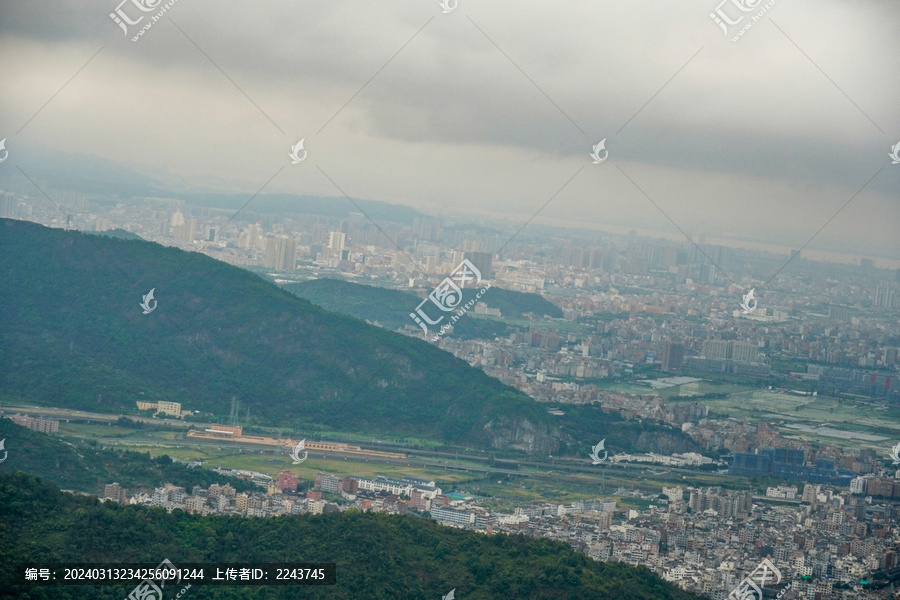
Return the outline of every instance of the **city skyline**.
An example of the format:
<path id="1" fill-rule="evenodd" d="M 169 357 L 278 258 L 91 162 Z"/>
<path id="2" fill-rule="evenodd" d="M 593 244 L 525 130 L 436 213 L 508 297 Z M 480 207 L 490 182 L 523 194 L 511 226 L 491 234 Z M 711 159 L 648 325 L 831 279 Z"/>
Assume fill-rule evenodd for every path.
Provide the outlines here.
<path id="1" fill-rule="evenodd" d="M 298 567 L 282 583 L 334 585 L 309 592 L 324 597 L 489 598 L 602 597 L 681 600 L 889 600 L 900 591 L 900 82 L 898 0 L 796 2 L 792 0 L 685 0 L 675 3 L 406 0 L 385 4 L 152 0 L 0 1 L 0 270 L 8 281 L 0 298 L 0 486 L 6 498 L 3 590 L 23 600 L 63 582 L 64 561 L 86 560 L 71 597 L 97 597 L 91 578 L 135 560 L 246 573 L 251 595 L 294 596 L 249 576 L 279 561 L 330 560 L 319 578 Z M 153 594 L 153 572 L 128 597 Z M 209 598 L 240 595 L 239 589 L 207 588 Z"/>

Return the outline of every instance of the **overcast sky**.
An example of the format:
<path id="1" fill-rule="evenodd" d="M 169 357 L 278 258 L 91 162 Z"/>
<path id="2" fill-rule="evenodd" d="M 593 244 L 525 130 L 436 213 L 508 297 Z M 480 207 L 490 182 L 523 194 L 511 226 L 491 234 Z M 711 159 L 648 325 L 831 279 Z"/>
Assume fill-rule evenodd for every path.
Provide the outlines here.
<path id="1" fill-rule="evenodd" d="M 161 7 L 145 14 L 129 0 L 120 9 L 132 19 L 147 15 L 126 34 L 109 16 L 118 0 L 0 1 L 0 134 L 12 154 L 17 143 L 111 159 L 164 181 L 175 174 L 199 185 L 251 193 L 260 190 L 381 200 L 460 220 L 483 215 L 524 223 L 550 201 L 535 221 L 588 227 L 609 224 L 678 233 L 664 213 L 688 233 L 780 242 L 797 248 L 834 217 L 810 247 L 900 257 L 900 168 L 887 156 L 900 137 L 900 1 L 777 0 L 736 43 L 730 38 L 766 5 L 744 13 L 736 5 L 759 0 L 729 0 L 720 8 L 730 19 L 745 16 L 727 37 L 710 16 L 719 0 L 636 2 L 625 0 L 548 2 L 459 0 L 456 9 L 445 14 L 437 0 L 394 0 L 390 2 L 178 0 L 136 43 L 130 39 Z M 293 166 L 287 152 L 303 137 L 308 159 Z M 610 158 L 595 166 L 588 154 L 603 137 Z"/>

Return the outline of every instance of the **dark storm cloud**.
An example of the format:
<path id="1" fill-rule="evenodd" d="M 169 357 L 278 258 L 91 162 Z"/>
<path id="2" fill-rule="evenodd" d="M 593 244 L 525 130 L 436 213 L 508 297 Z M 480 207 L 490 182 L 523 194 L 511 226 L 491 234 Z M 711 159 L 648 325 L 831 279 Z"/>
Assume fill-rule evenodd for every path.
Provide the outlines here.
<path id="1" fill-rule="evenodd" d="M 596 222 L 634 220 L 670 227 L 652 205 L 634 203 L 635 187 L 613 169 L 616 164 L 679 208 L 678 215 L 696 228 L 794 231 L 799 240 L 810 229 L 800 216 L 832 212 L 883 166 L 854 207 L 823 233 L 866 240 L 898 228 L 898 169 L 889 170 L 888 149 L 899 140 L 900 55 L 893 50 L 900 25 L 900 5 L 891 1 L 803 3 L 781 0 L 736 44 L 728 40 L 708 16 L 717 3 L 698 0 L 650 7 L 627 2 L 571 2 L 561 7 L 535 2 L 468 2 L 444 16 L 436 2 L 410 0 L 388 5 L 345 1 L 319 3 L 180 0 L 135 44 L 107 17 L 118 2 L 0 3 L 0 35 L 4 128 L 26 122 L 102 45 L 103 51 L 22 132 L 32 143 L 93 154 L 157 172 L 250 189 L 269 178 L 289 146 L 304 136 L 313 158 L 359 196 L 465 213 L 476 209 L 517 218 L 558 189 L 603 137 L 611 154 L 608 173 L 585 171 L 560 195 L 560 207 Z M 335 195 L 333 184 L 309 171 L 291 171 L 272 184 L 281 191 Z M 599 193 L 614 199 L 599 209 L 592 199 Z"/>

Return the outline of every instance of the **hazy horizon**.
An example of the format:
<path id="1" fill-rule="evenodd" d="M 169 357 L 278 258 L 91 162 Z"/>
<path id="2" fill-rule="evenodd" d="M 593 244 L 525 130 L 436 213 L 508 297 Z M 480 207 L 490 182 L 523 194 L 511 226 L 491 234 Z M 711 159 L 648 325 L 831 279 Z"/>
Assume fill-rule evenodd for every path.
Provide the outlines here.
<path id="1" fill-rule="evenodd" d="M 895 112 L 900 56 L 891 52 L 900 24 L 900 4 L 873 0 L 851 8 L 830 0 L 815 8 L 778 1 L 735 43 L 709 18 L 715 3 L 697 0 L 662 8 L 637 7 L 617 1 L 599 6 L 580 1 L 564 10 L 522 2 L 479 5 L 461 0 L 456 10 L 444 15 L 438 2 L 405 2 L 387 7 L 338 2 L 316 7 L 277 2 L 265 14 L 233 4 L 176 3 L 135 43 L 109 16 L 114 4 L 92 1 L 35 7 L 0 3 L 4 106 L 1 128 L 11 160 L 0 168 L 37 172 L 40 164 L 16 162 L 18 144 L 102 157 L 165 181 L 251 194 L 259 191 L 364 198 L 408 206 L 430 214 L 479 215 L 523 223 L 575 222 L 588 227 L 627 227 L 681 235 L 669 219 L 689 233 L 799 247 L 828 222 L 809 249 L 899 258 L 900 170 L 887 155 L 900 138 L 900 117 Z M 309 159 L 293 166 L 287 153 L 302 137 Z M 595 166 L 588 154 L 604 138 L 610 159 Z"/>

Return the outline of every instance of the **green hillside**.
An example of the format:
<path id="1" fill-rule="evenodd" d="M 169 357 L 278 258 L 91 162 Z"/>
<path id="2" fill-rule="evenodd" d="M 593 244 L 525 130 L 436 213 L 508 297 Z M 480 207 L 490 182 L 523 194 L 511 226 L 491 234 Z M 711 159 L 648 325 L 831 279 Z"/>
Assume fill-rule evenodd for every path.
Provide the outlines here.
<path id="1" fill-rule="evenodd" d="M 30 475 L 20 472 L 0 478 L 0 599 L 19 600 L 122 600 L 135 586 L 78 586 L 50 587 L 13 585 L 13 565 L 29 561 L 53 563 L 74 562 L 158 563 L 167 558 L 174 564 L 228 561 L 269 563 L 319 561 L 336 563 L 337 582 L 334 586 L 288 587 L 192 586 L 185 595 L 195 600 L 327 598 L 332 599 L 417 600 L 442 597 L 452 589 L 459 600 L 484 600 L 498 598 L 565 600 L 688 600 L 697 596 L 681 590 L 642 567 L 596 562 L 561 542 L 515 536 L 479 534 L 440 526 L 430 519 L 350 512 L 324 515 L 268 518 L 198 517 L 179 510 L 169 514 L 163 509 L 99 504 L 95 498 L 68 495 Z"/>
<path id="2" fill-rule="evenodd" d="M 203 256 L 143 241 L 123 240 L 42 227 L 33 223 L 2 219 L 0 223 L 0 272 L 6 284 L 0 298 L 0 395 L 11 400 L 110 412 L 134 413 L 136 400 L 182 402 L 186 410 L 197 410 L 227 418 L 232 397 L 239 397 L 243 410 L 250 409 L 253 422 L 307 430 L 314 426 L 376 434 L 416 435 L 482 447 L 516 448 L 543 453 L 555 451 L 562 437 L 540 404 L 432 345 L 378 328 L 315 306 L 246 271 Z M 154 311 L 144 315 L 139 304 L 152 287 L 158 304 Z"/>
<path id="3" fill-rule="evenodd" d="M 414 435 L 473 447 L 523 451 L 534 454 L 579 454 L 612 419 L 596 407 L 579 408 L 578 419 L 549 416 L 545 407 L 429 343 L 378 328 L 351 317 L 324 310 L 251 273 L 201 255 L 138 240 L 124 240 L 46 228 L 29 222 L 0 219 L 0 275 L 6 283 L 0 296 L 0 399 L 104 412 L 136 413 L 136 401 L 177 401 L 187 410 L 197 410 L 227 420 L 233 396 L 253 415 L 242 422 L 310 432 L 321 428 L 395 437 Z M 152 287 L 158 304 L 153 312 L 144 315 L 139 303 Z M 640 437 L 627 435 L 637 425 L 617 422 L 616 428 L 641 451 Z M 686 435 L 674 429 L 671 434 L 689 442 Z"/>
<path id="4" fill-rule="evenodd" d="M 410 315 L 423 299 L 411 292 L 381 288 L 342 280 L 324 278 L 305 282 L 282 285 L 283 289 L 330 310 L 350 315 L 395 331 L 407 327 L 420 331 Z M 526 314 L 559 318 L 563 316 L 560 308 L 537 294 L 525 293 L 492 287 L 477 301 L 486 307 L 500 309 L 502 317 L 518 318 Z M 504 323 L 487 318 L 478 318 L 471 310 L 455 323 L 452 333 L 447 333 L 446 337 L 461 339 L 489 339 L 508 336 L 514 329 Z M 461 305 L 475 299 L 478 289 L 465 288 Z M 429 334 L 433 336 L 440 328 L 436 326 Z"/>
<path id="5" fill-rule="evenodd" d="M 131 232 L 125 231 L 127 230 L 116 228 L 118 229 L 114 229 L 100 232 L 87 232 L 95 235 L 99 235 L 107 237 L 130 240 L 142 240 L 143 238 Z"/>
<path id="6" fill-rule="evenodd" d="M 421 331 L 410 316 L 422 299 L 410 292 L 382 288 L 333 279 L 319 279 L 306 282 L 283 285 L 283 289 L 329 310 L 345 314 L 373 323 L 390 330 L 397 330 L 409 326 L 417 331 Z M 473 318 L 471 314 L 466 314 L 455 323 L 453 331 L 446 336 L 459 339 L 490 339 L 509 335 L 511 328 L 500 322 L 482 318 Z M 493 300 L 493 292 L 516 293 L 492 288 L 484 297 L 486 305 L 494 306 L 486 301 Z M 464 290 L 464 303 L 474 297 L 475 291 Z M 438 333 L 437 328 L 429 333 Z"/>
<path id="7" fill-rule="evenodd" d="M 257 489 L 251 484 L 234 478 L 223 476 L 209 469 L 188 467 L 163 456 L 153 459 L 149 454 L 101 448 L 93 441 L 65 441 L 58 436 L 39 433 L 17 425 L 7 418 L 0 418 L 0 440 L 5 439 L 6 460 L 0 463 L 0 475 L 22 470 L 52 482 L 61 488 L 95 494 L 102 494 L 102 485 L 117 482 L 128 488 L 152 488 L 161 486 L 167 482 L 190 489 L 196 485 L 207 487 L 212 483 L 230 484 L 237 489 Z"/>

